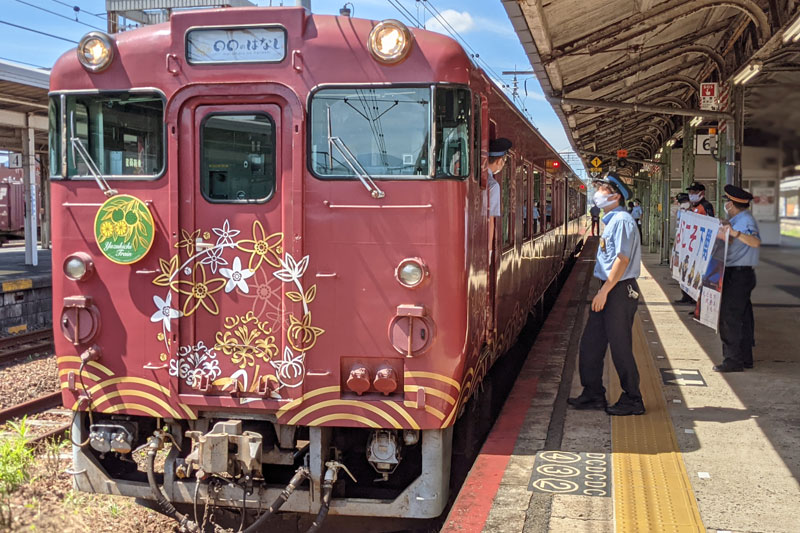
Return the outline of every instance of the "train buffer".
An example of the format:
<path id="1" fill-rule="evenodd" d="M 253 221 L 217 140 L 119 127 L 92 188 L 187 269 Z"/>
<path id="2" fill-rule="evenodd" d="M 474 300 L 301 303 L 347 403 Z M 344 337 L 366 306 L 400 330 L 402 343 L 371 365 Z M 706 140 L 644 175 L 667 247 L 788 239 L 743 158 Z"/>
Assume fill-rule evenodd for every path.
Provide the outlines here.
<path id="1" fill-rule="evenodd" d="M 519 532 L 763 531 L 786 532 L 800 530 L 795 503 L 800 500 L 800 459 L 796 452 L 800 415 L 798 411 L 800 358 L 797 316 L 800 305 L 800 248 L 763 248 L 757 284 L 753 297 L 756 331 L 755 368 L 722 375 L 711 370 L 721 359 L 721 343 L 713 330 L 692 320 L 684 308 L 672 305 L 679 292 L 666 267 L 659 264 L 656 254 L 644 255 L 640 284 L 642 299 L 634 326 L 634 347 L 647 414 L 613 419 L 601 411 L 575 411 L 565 401 L 581 391 L 577 362 L 580 337 L 597 284 L 591 280 L 592 261 L 578 261 L 542 330 L 496 422 L 445 520 L 442 532 Z M 615 401 L 621 390 L 608 355 L 605 380 L 609 399 Z M 592 258 L 591 242 L 581 259 Z"/>

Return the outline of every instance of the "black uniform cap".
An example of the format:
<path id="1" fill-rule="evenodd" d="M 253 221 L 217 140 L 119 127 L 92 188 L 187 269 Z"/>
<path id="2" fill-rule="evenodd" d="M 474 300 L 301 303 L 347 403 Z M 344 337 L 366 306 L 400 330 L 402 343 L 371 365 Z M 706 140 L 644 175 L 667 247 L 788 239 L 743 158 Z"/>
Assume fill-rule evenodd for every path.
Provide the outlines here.
<path id="1" fill-rule="evenodd" d="M 489 157 L 500 157 L 506 154 L 507 151 L 512 148 L 512 143 L 509 139 L 505 138 L 498 138 L 490 141 L 489 146 Z"/>
<path id="2" fill-rule="evenodd" d="M 728 184 L 724 186 L 725 198 L 728 200 L 739 203 L 746 204 L 750 202 L 753 198 L 752 194 L 741 188 L 733 185 Z"/>
<path id="3" fill-rule="evenodd" d="M 705 191 L 705 187 L 702 183 L 698 182 L 694 181 L 696 182 L 693 182 L 688 186 L 686 190 L 689 191 Z"/>

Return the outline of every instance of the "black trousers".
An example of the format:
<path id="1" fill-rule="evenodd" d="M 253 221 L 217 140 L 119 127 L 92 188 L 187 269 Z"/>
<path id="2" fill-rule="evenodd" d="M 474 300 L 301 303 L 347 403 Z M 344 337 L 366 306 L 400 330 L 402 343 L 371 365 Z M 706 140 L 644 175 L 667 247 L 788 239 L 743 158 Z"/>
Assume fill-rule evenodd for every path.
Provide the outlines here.
<path id="1" fill-rule="evenodd" d="M 591 232 L 592 236 L 598 235 L 599 233 L 599 219 L 592 218 L 591 228 Z"/>
<path id="2" fill-rule="evenodd" d="M 579 367 L 580 379 L 586 395 L 595 396 L 605 396 L 605 389 L 602 382 L 605 353 L 610 344 L 612 360 L 618 374 L 622 388 L 630 399 L 642 399 L 639 387 L 639 375 L 632 349 L 632 326 L 638 304 L 639 286 L 634 278 L 618 282 L 608 295 L 604 309 L 599 312 L 590 311 L 580 344 Z M 635 291 L 638 295 L 634 298 L 630 291 Z"/>
<path id="3" fill-rule="evenodd" d="M 724 362 L 729 365 L 739 367 L 745 364 L 751 365 L 753 361 L 752 349 L 754 342 L 754 321 L 751 294 L 756 285 L 755 271 L 751 268 L 729 267 L 725 269 L 723 287 L 720 306 L 719 331 L 722 342 Z"/>

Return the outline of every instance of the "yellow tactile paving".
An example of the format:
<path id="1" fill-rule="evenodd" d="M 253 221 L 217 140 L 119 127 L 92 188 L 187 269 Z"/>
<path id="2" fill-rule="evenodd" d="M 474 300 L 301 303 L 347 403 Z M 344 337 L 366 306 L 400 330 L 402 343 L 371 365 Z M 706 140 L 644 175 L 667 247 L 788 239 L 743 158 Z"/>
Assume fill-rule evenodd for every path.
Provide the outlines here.
<path id="1" fill-rule="evenodd" d="M 638 316 L 634 324 L 633 348 L 640 375 L 640 386 L 647 411 L 645 415 L 638 416 L 614 417 L 612 421 L 612 440 L 614 487 L 614 513 L 617 532 L 705 532 L 694 495 L 677 442 L 661 387 L 659 372 L 655 366 Z M 609 398 L 616 399 L 621 391 L 616 375 L 612 372 Z"/>

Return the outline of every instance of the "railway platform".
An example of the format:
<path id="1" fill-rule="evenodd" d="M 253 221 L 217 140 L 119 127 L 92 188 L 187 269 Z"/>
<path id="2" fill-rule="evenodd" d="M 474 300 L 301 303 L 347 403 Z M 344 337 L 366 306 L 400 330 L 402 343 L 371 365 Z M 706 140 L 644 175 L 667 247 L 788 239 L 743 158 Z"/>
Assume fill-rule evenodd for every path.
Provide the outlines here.
<path id="1" fill-rule="evenodd" d="M 25 247 L 15 244 L 6 244 L 0 251 L 0 337 L 8 336 L 52 327 L 51 259 L 50 250 L 38 249 L 38 266 L 25 265 Z"/>
<path id="2" fill-rule="evenodd" d="M 658 256 L 644 254 L 640 288 L 643 296 L 634 326 L 634 346 L 647 413 L 641 416 L 612 418 L 601 411 L 576 411 L 566 406 L 566 399 L 581 392 L 577 369 L 578 345 L 591 300 L 599 285 L 591 276 L 596 242 L 589 240 L 534 345 L 518 379 L 444 523 L 443 532 L 638 532 L 645 531 L 800 532 L 796 506 L 800 498 L 800 456 L 797 445 L 800 434 L 800 417 L 797 400 L 800 393 L 800 241 L 791 240 L 781 247 L 762 247 L 753 300 L 756 325 L 755 369 L 720 375 L 711 368 L 721 361 L 721 344 L 715 331 L 694 321 L 685 308 L 672 303 L 681 294 L 667 267 L 659 264 Z M 609 357 L 606 362 L 606 386 L 613 402 L 621 391 Z"/>

